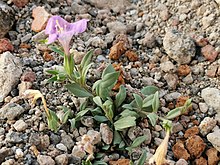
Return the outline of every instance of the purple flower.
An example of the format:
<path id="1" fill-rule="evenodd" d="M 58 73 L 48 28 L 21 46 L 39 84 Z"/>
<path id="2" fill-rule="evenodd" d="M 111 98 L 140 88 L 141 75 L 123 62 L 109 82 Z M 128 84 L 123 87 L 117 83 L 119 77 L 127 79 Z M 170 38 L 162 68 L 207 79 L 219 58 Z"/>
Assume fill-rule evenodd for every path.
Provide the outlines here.
<path id="1" fill-rule="evenodd" d="M 65 20 L 59 16 L 52 16 L 49 20 L 46 27 L 45 32 L 45 33 L 49 35 L 48 41 L 47 44 L 50 44 L 57 40 L 60 42 L 64 49 L 65 54 L 68 55 L 69 55 L 69 45 L 73 35 L 76 35 L 85 31 L 87 27 L 87 23 L 88 21 L 87 19 L 83 19 L 74 23 L 70 23 Z"/>

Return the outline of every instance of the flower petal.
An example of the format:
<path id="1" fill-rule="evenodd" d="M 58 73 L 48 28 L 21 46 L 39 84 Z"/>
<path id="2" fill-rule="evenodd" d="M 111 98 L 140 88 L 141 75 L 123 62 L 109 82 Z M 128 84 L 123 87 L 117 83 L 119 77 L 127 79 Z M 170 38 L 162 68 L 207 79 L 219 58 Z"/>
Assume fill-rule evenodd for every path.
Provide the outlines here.
<path id="1" fill-rule="evenodd" d="M 48 40 L 47 44 L 50 44 L 56 41 L 58 37 L 58 35 L 56 34 L 50 34 Z"/>
<path id="2" fill-rule="evenodd" d="M 83 20 L 80 20 L 74 23 L 71 23 L 70 29 L 66 29 L 72 31 L 74 35 L 79 34 L 77 33 L 81 33 L 85 31 L 87 27 L 87 22 L 90 20 L 85 19 L 81 19 Z"/>

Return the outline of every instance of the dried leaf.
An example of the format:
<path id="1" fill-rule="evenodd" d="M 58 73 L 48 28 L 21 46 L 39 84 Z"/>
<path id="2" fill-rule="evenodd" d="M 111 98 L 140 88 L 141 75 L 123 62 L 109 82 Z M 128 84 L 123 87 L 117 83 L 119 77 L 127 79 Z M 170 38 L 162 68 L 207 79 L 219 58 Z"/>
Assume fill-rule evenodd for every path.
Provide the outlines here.
<path id="1" fill-rule="evenodd" d="M 116 161 L 109 161 L 109 164 L 112 165 L 129 165 L 130 160 L 128 159 L 120 159 Z"/>

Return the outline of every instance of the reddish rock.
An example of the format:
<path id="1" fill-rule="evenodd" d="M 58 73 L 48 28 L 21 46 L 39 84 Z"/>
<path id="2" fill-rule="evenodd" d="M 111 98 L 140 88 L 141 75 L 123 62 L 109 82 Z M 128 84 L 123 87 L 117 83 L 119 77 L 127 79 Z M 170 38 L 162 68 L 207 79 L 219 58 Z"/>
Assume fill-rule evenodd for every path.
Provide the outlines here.
<path id="1" fill-rule="evenodd" d="M 188 75 L 191 71 L 190 67 L 187 65 L 180 65 L 177 70 L 178 75 L 180 76 L 184 76 Z"/>
<path id="2" fill-rule="evenodd" d="M 216 49 L 211 45 L 207 45 L 203 47 L 202 46 L 201 52 L 204 57 L 211 62 L 215 61 L 216 57 L 218 56 L 218 52 L 214 50 Z"/>
<path id="3" fill-rule="evenodd" d="M 50 15 L 48 13 L 44 8 L 45 7 L 41 7 L 39 6 L 35 8 L 34 8 L 32 12 L 32 17 L 33 15 L 34 19 L 32 23 L 31 28 L 33 31 L 38 32 L 43 31 L 41 30 L 45 29 L 47 21 L 48 21 Z"/>
<path id="4" fill-rule="evenodd" d="M 191 156 L 192 157 L 199 158 L 205 149 L 206 147 L 206 145 L 201 137 L 197 135 L 192 135 L 194 136 L 190 136 L 186 141 L 186 147 L 189 152 Z"/>
<path id="5" fill-rule="evenodd" d="M 129 164 L 130 160 L 128 159 L 120 159 L 116 161 L 109 161 L 109 164 L 112 165 L 129 165 L 130 163 Z"/>
<path id="6" fill-rule="evenodd" d="M 54 59 L 54 57 L 47 51 L 45 51 L 43 55 L 44 60 L 46 61 L 50 61 Z"/>
<path id="7" fill-rule="evenodd" d="M 216 65 L 210 65 L 208 68 L 207 72 L 206 73 L 207 76 L 211 78 L 214 78 L 216 76 L 218 68 L 220 67 Z"/>
<path id="8" fill-rule="evenodd" d="M 138 56 L 137 53 L 131 50 L 129 50 L 125 52 L 125 56 L 127 57 L 129 61 L 134 62 L 138 60 Z"/>
<path id="9" fill-rule="evenodd" d="M 22 81 L 30 82 L 34 82 L 36 78 L 36 74 L 34 72 L 30 71 L 25 71 L 27 72 L 24 72 L 20 79 Z"/>
<path id="10" fill-rule="evenodd" d="M 174 154 L 175 158 L 179 159 L 183 159 L 188 160 L 190 156 L 186 149 L 185 148 L 183 142 L 179 141 L 172 147 L 172 150 Z"/>
<path id="11" fill-rule="evenodd" d="M 210 149 L 206 151 L 206 154 L 208 158 L 208 165 L 217 165 L 219 160 L 218 153 L 218 151 L 214 148 L 210 148 Z"/>
<path id="12" fill-rule="evenodd" d="M 208 43 L 208 39 L 201 37 L 199 37 L 195 39 L 195 41 L 196 45 L 202 47 L 206 46 L 209 42 Z"/>
<path id="13" fill-rule="evenodd" d="M 195 127 L 192 127 L 186 130 L 184 136 L 186 138 L 191 137 L 189 136 L 197 135 L 199 132 L 199 128 L 197 126 L 193 126 Z"/>
<path id="14" fill-rule="evenodd" d="M 30 1 L 28 0 L 12 0 L 13 3 L 18 7 L 23 7 Z"/>
<path id="15" fill-rule="evenodd" d="M 30 45 L 25 43 L 21 43 L 19 47 L 21 48 L 30 49 L 32 47 Z"/>
<path id="16" fill-rule="evenodd" d="M 185 103 L 189 98 L 189 96 L 181 96 L 177 98 L 175 107 L 180 107 L 184 105 Z M 192 110 L 192 106 L 188 108 L 183 114 L 186 114 L 186 116 L 189 112 L 190 111 Z"/>
<path id="17" fill-rule="evenodd" d="M 1 39 L 0 40 L 0 53 L 2 53 L 8 51 L 13 51 L 14 49 L 14 48 L 9 39 L 5 38 Z"/>
<path id="18" fill-rule="evenodd" d="M 201 157 L 200 158 L 195 160 L 195 164 L 198 165 L 207 165 L 207 160 L 205 158 Z"/>

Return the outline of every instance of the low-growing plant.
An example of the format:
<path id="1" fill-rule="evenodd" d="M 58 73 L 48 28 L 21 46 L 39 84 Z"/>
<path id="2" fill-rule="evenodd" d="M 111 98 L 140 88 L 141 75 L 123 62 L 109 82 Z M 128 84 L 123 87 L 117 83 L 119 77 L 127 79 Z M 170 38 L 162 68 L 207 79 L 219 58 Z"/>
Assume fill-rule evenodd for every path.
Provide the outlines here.
<path id="1" fill-rule="evenodd" d="M 50 82 L 59 81 L 65 82 L 65 86 L 74 96 L 86 98 L 84 102 L 80 105 L 79 112 L 75 114 L 69 109 L 63 106 L 63 113 L 60 117 L 53 111 L 52 111 L 47 108 L 46 101 L 40 91 L 34 90 L 29 90 L 25 93 L 26 98 L 33 98 L 34 103 L 38 98 L 42 99 L 48 122 L 48 126 L 51 130 L 56 131 L 64 124 L 70 122 L 72 128 L 76 128 L 81 118 L 85 115 L 91 115 L 98 125 L 101 123 L 106 123 L 114 134 L 112 145 L 104 145 L 101 149 L 107 150 L 112 147 L 122 150 L 127 150 L 129 154 L 136 148 L 140 146 L 147 138 L 145 135 L 137 137 L 133 142 L 126 140 L 124 132 L 129 128 L 135 126 L 137 121 L 144 118 L 148 118 L 152 126 L 155 126 L 159 119 L 160 120 L 167 133 L 162 147 L 159 147 L 153 158 L 155 162 L 160 164 L 165 158 L 158 161 L 158 152 L 160 156 L 163 150 L 163 157 L 166 152 L 167 144 L 172 126 L 172 119 L 184 113 L 191 105 L 191 99 L 187 100 L 183 106 L 173 109 L 165 116 L 159 116 L 157 113 L 160 107 L 159 90 L 156 86 L 148 86 L 141 89 L 140 93 L 133 93 L 133 99 L 130 103 L 128 100 L 126 88 L 124 85 L 121 85 L 118 92 L 112 90 L 116 83 L 117 83 L 120 72 L 116 71 L 110 63 L 103 71 L 100 79 L 95 82 L 92 87 L 88 86 L 86 80 L 88 71 L 92 64 L 91 62 L 93 51 L 89 51 L 83 58 L 80 65 L 76 65 L 74 61 L 74 54 L 71 54 L 69 48 L 70 41 L 73 35 L 80 33 L 86 30 L 87 22 L 89 20 L 82 20 L 75 23 L 69 23 L 58 16 L 52 16 L 48 22 L 46 29 L 46 34 L 50 35 L 47 44 L 51 44 L 57 40 L 61 43 L 62 48 L 56 45 L 49 46 L 53 51 L 59 54 L 65 59 L 61 70 L 46 70 L 53 76 L 47 81 Z M 144 149 L 140 158 L 137 162 L 138 165 L 144 165 L 146 158 L 146 152 Z M 89 160 L 81 162 L 84 165 L 88 165 L 92 164 Z"/>

